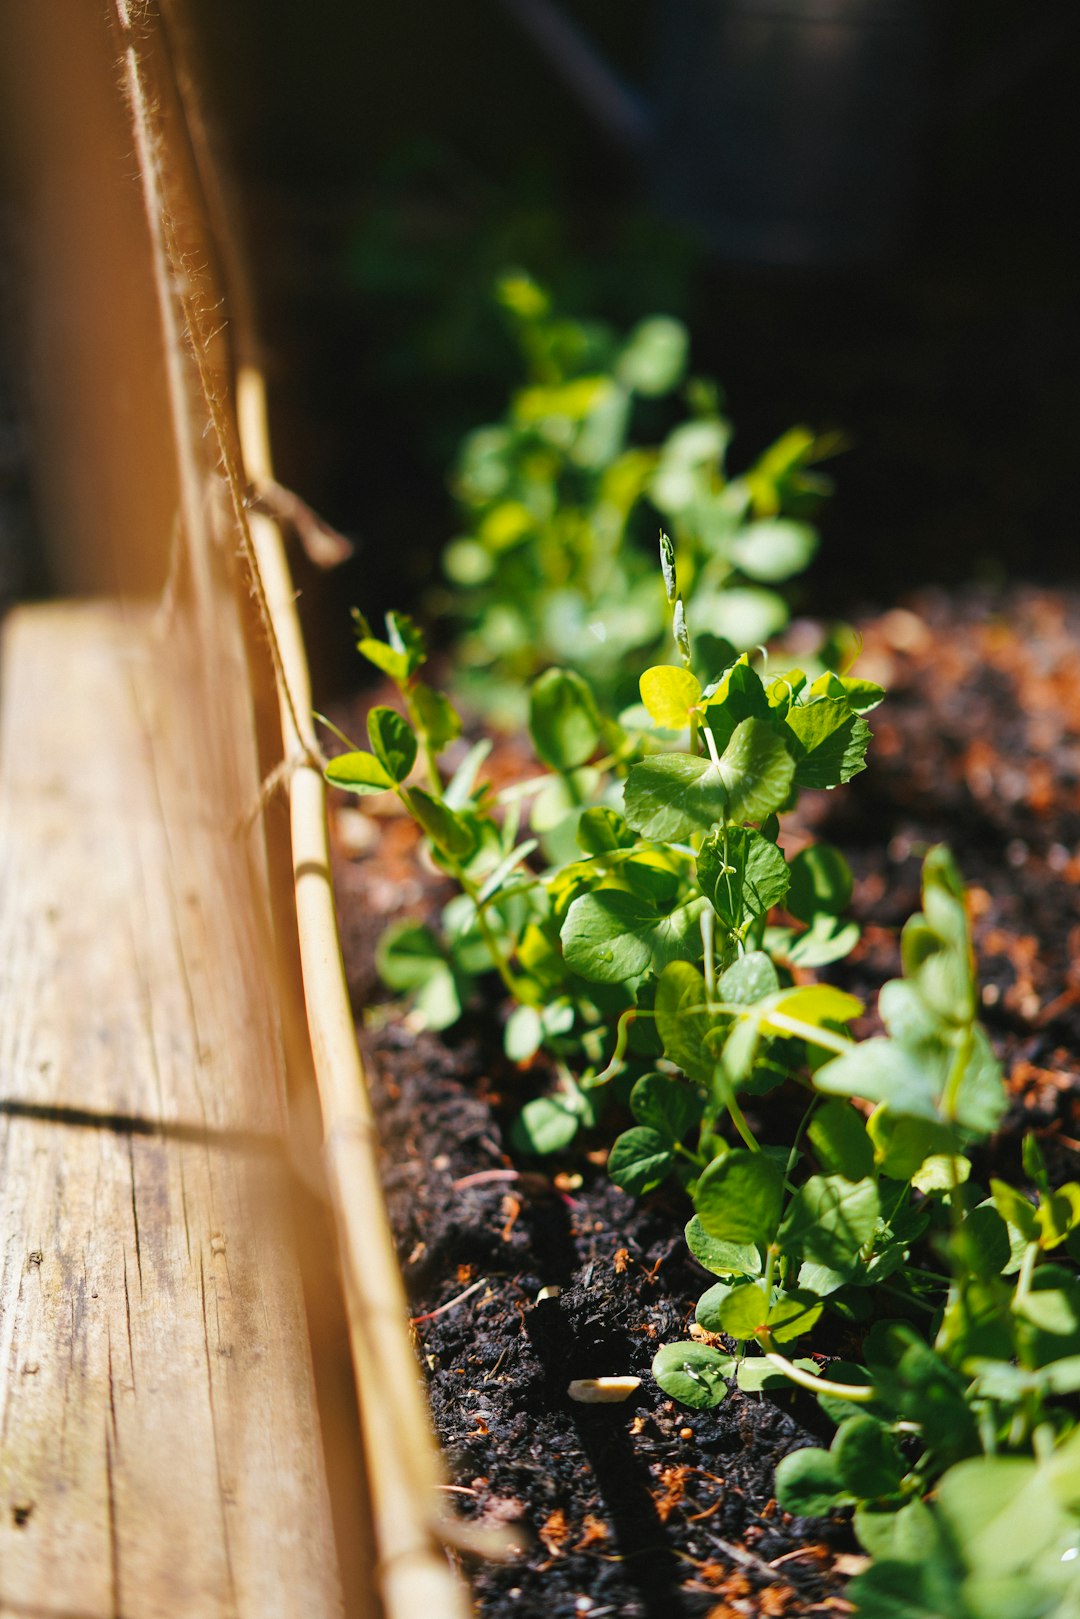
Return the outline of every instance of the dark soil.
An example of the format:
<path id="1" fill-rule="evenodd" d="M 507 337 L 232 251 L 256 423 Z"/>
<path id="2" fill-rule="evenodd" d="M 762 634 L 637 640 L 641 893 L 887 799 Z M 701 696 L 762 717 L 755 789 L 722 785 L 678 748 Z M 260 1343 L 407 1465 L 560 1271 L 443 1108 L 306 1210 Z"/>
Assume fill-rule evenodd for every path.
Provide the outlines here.
<path id="1" fill-rule="evenodd" d="M 516 1164 L 505 1143 L 508 1123 L 542 1072 L 523 1076 L 502 1057 L 498 1035 L 473 1015 L 443 1039 L 410 1030 L 408 1018 L 378 1008 L 362 1030 L 385 1139 L 385 1185 L 456 1508 L 464 1516 L 513 1526 L 523 1549 L 512 1563 L 471 1568 L 480 1614 L 635 1619 L 850 1613 L 843 1585 L 860 1561 L 845 1520 L 797 1521 L 778 1510 L 771 1489 L 777 1460 L 828 1433 L 813 1401 L 794 1392 L 777 1397 L 732 1395 L 715 1411 L 691 1414 L 666 1400 L 648 1374 L 657 1345 L 683 1335 L 708 1276 L 690 1259 L 680 1232 L 689 1211 L 673 1196 L 633 1201 L 606 1181 L 602 1149 L 553 1164 Z M 917 904 L 921 851 L 937 840 L 949 841 L 970 885 L 986 1022 L 1004 1064 L 1013 1105 L 990 1156 L 1017 1175 L 1022 1131 L 1037 1132 L 1054 1175 L 1075 1174 L 1080 1111 L 1080 598 L 1030 591 L 1003 598 L 926 596 L 865 622 L 861 671 L 891 692 L 876 718 L 871 768 L 841 793 L 810 795 L 802 825 L 840 844 L 857 874 L 854 910 L 865 930 L 857 955 L 830 972 L 873 1004 L 877 986 L 898 970 L 898 929 Z M 347 805 L 337 811 L 340 901 L 348 967 L 358 1009 L 381 999 L 371 960 L 375 938 L 393 912 L 422 913 L 443 896 L 416 860 L 412 827 L 394 815 L 372 824 Z M 571 1378 L 639 1375 L 639 1390 L 623 1404 L 584 1406 L 566 1397 Z"/>

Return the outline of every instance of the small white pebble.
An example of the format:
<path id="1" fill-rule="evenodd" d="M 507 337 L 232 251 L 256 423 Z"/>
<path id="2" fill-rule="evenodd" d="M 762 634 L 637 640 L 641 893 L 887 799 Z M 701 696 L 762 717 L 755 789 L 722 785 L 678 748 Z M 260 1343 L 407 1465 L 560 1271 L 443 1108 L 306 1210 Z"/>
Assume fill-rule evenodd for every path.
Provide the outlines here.
<path id="1" fill-rule="evenodd" d="M 354 857 L 369 853 L 374 849 L 379 837 L 379 829 L 372 819 L 361 811 L 351 807 L 339 807 L 334 814 L 334 827 L 343 852 Z"/>
<path id="2" fill-rule="evenodd" d="M 641 1381 L 640 1377 L 622 1376 L 610 1376 L 591 1379 L 572 1380 L 566 1392 L 570 1398 L 580 1403 L 618 1403 L 626 1400 L 640 1387 Z"/>

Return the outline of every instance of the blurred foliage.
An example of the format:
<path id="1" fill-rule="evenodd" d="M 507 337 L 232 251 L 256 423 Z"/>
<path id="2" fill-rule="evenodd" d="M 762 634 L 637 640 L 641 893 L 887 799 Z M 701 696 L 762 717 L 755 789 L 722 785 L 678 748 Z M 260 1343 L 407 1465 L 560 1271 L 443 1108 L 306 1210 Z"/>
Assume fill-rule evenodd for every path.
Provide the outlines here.
<path id="1" fill-rule="evenodd" d="M 546 291 L 523 271 L 500 277 L 496 296 L 519 348 L 522 382 L 512 391 L 500 420 L 471 431 L 461 445 L 452 482 L 465 528 L 443 551 L 442 564 L 451 589 L 432 593 L 431 608 L 452 613 L 460 631 L 456 649 L 464 690 L 484 710 L 517 719 L 524 681 L 553 663 L 585 672 L 604 700 L 631 698 L 633 656 L 653 653 L 666 638 L 668 609 L 654 562 L 657 532 L 670 531 L 679 574 L 697 626 L 722 661 L 779 633 L 788 621 L 788 602 L 777 588 L 805 570 L 818 547 L 812 518 L 832 486 L 815 466 L 841 446 L 835 434 L 821 439 L 802 426 L 787 431 L 738 476 L 725 466 L 732 430 L 718 385 L 688 372 L 690 337 L 683 323 L 669 315 L 649 315 L 624 333 L 605 322 L 563 318 Z"/>

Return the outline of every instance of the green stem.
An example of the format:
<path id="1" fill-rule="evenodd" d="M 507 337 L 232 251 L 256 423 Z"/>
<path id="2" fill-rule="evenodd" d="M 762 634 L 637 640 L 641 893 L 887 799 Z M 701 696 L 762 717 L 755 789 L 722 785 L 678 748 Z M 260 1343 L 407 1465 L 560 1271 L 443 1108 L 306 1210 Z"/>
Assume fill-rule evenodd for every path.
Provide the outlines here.
<path id="1" fill-rule="evenodd" d="M 790 1380 L 813 1393 L 830 1395 L 856 1404 L 873 1402 L 878 1391 L 872 1386 L 843 1384 L 805 1371 L 774 1349 L 771 1335 L 763 1334 L 761 1340 L 767 1359 Z"/>
<path id="2" fill-rule="evenodd" d="M 1039 1242 L 1030 1242 L 1026 1245 L 1018 1278 L 1014 1307 L 1025 1299 L 1030 1291 L 1035 1267 L 1039 1253 Z"/>
<path id="3" fill-rule="evenodd" d="M 725 1105 L 729 1115 L 739 1135 L 750 1150 L 755 1153 L 760 1152 L 761 1148 L 750 1130 L 744 1115 L 728 1083 L 725 1088 Z"/>
<path id="4" fill-rule="evenodd" d="M 716 987 L 715 954 L 715 928 L 716 914 L 711 906 L 701 914 L 700 923 L 703 947 L 703 962 L 706 1003 L 710 1008 L 715 999 Z"/>
<path id="5" fill-rule="evenodd" d="M 625 1068 L 625 1057 L 628 1041 L 630 1024 L 639 1016 L 650 1016 L 655 1014 L 634 1008 L 628 1008 L 620 1016 L 617 1023 L 616 1042 L 612 1056 L 607 1067 L 588 1081 L 588 1089 L 596 1088 L 614 1078 Z"/>
<path id="6" fill-rule="evenodd" d="M 952 1062 L 942 1096 L 942 1113 L 947 1121 L 954 1121 L 961 1086 L 970 1061 L 974 1037 L 973 1026 L 969 1024 L 964 1028 Z"/>

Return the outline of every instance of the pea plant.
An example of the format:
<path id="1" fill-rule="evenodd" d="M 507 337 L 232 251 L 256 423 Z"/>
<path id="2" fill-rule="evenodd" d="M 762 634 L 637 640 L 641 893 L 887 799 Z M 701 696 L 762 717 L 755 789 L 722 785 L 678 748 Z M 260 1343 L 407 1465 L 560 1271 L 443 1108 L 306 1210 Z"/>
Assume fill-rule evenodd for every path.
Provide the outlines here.
<path id="1" fill-rule="evenodd" d="M 736 477 L 725 468 L 732 431 L 715 384 L 688 375 L 688 333 L 671 316 L 650 316 L 627 334 L 555 315 L 547 293 L 523 273 L 503 276 L 497 291 L 520 348 L 526 378 L 513 392 L 502 420 L 475 430 L 464 440 L 452 481 L 464 529 L 443 551 L 443 568 L 454 589 L 449 605 L 463 628 L 457 648 L 459 684 L 475 707 L 520 718 L 523 683 L 551 664 L 579 670 L 603 699 L 618 688 L 629 658 L 657 652 L 666 636 L 664 602 L 651 560 L 649 537 L 662 519 L 673 537 L 685 593 L 700 633 L 715 639 L 714 662 L 776 634 L 787 623 L 788 605 L 778 587 L 806 569 L 818 545 L 811 519 L 831 486 L 814 467 L 839 444 L 801 428 L 791 429 Z"/>
<path id="2" fill-rule="evenodd" d="M 977 1016 L 979 999 L 962 879 L 945 848 L 931 849 L 924 863 L 922 908 L 902 932 L 902 977 L 884 986 L 877 1006 L 885 1034 L 856 1041 L 849 1030 L 863 1003 L 802 970 L 838 960 L 858 938 L 845 913 L 852 877 L 839 851 L 821 843 L 787 856 L 780 823 L 804 789 L 836 789 L 863 768 L 879 688 L 848 673 L 773 672 L 746 653 L 713 667 L 714 642 L 692 642 L 672 542 L 663 535 L 660 559 L 674 658 L 641 673 L 640 702 L 613 718 L 580 671 L 550 668 L 528 690 L 529 734 L 542 771 L 495 794 L 481 776 L 488 742 L 465 747 L 454 707 L 424 682 L 425 640 L 410 619 L 391 613 L 384 641 L 358 616 L 359 651 L 396 684 L 401 706 L 370 711 L 367 749 L 352 747 L 329 764 L 328 780 L 353 793 L 393 792 L 419 826 L 432 860 L 457 887 L 437 926 L 400 922 L 380 944 L 381 974 L 431 1027 L 453 1023 L 482 975 L 496 972 L 513 1008 L 504 1027 L 507 1053 L 519 1062 L 547 1053 L 556 1089 L 523 1107 L 513 1133 L 522 1152 L 564 1151 L 614 1092 L 634 1120 L 611 1144 L 607 1170 L 616 1184 L 641 1197 L 670 1182 L 688 1198 L 687 1246 L 713 1282 L 701 1296 L 689 1338 L 660 1347 L 652 1373 L 666 1394 L 697 1410 L 773 1386 L 802 1387 L 837 1428 L 831 1447 L 796 1450 L 778 1466 L 778 1502 L 801 1516 L 854 1507 L 856 1532 L 874 1560 L 852 1589 L 868 1619 L 954 1614 L 966 1619 L 1078 1618 L 1080 1451 L 1073 1398 L 1080 1389 L 1080 1182 L 1052 1190 L 1035 1142 L 1025 1144 L 1026 1190 L 976 1176 L 980 1150 L 1004 1114 L 1002 1075 Z M 860 1347 L 857 1360 L 821 1363 L 838 1330 Z"/>

